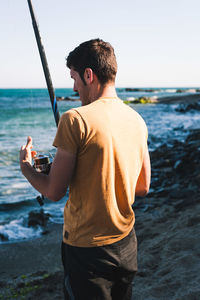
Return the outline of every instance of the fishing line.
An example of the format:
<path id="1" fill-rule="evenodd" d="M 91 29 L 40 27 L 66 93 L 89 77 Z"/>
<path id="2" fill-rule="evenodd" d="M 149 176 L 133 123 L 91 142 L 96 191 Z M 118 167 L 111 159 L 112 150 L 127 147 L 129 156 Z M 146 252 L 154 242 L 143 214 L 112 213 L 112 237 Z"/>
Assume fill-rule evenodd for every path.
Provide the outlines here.
<path id="1" fill-rule="evenodd" d="M 37 115 L 37 111 L 39 106 L 39 98 L 34 96 L 34 92 L 32 88 L 30 90 L 29 88 L 30 102 L 30 117 L 28 121 L 29 131 L 31 136 L 34 136 L 37 126 L 37 121 L 35 117 Z M 34 139 L 34 147 L 37 148 L 39 147 L 37 139 Z"/>

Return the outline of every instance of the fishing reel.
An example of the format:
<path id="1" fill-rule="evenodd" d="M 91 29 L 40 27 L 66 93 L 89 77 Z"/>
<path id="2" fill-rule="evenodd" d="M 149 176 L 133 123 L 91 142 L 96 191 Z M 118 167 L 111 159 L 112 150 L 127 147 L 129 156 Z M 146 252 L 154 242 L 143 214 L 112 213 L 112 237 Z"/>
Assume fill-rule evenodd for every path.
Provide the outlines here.
<path id="1" fill-rule="evenodd" d="M 52 163 L 50 160 L 50 156 L 46 155 L 38 155 L 37 157 L 37 153 L 36 151 L 32 151 L 31 153 L 33 161 L 34 161 L 33 166 L 33 167 L 36 171 L 47 175 L 49 174 Z M 41 207 L 42 206 L 44 205 L 44 197 L 42 194 L 40 197 L 39 195 L 36 199 Z"/>
<path id="2" fill-rule="evenodd" d="M 41 155 L 33 157 L 34 162 L 33 166 L 36 171 L 47 175 L 49 174 L 52 162 L 51 164 L 50 159 L 50 157 L 46 155 Z"/>

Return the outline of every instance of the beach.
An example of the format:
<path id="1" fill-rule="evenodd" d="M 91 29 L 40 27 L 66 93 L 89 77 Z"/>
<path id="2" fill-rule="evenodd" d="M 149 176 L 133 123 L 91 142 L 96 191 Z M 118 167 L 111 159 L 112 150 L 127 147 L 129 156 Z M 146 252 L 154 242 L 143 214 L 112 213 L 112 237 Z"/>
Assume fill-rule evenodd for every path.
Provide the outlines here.
<path id="1" fill-rule="evenodd" d="M 174 213 L 174 207 L 166 203 L 164 205 L 156 207 L 156 213 L 152 210 L 141 213 L 136 217 L 136 230 L 138 241 L 138 273 L 134 281 L 133 295 L 132 299 L 139 300 L 167 299 L 186 300 L 198 300 L 200 296 L 200 273 L 199 275 L 200 259 L 199 235 L 200 229 L 200 204 L 196 203 Z M 41 299 L 46 300 L 63 299 L 62 285 L 63 281 L 63 277 L 60 253 L 60 249 L 62 230 L 61 225 L 54 225 L 49 228 L 49 233 L 37 239 L 21 243 L 0 245 L 0 262 L 1 268 L 0 275 L 1 299 Z M 150 197 L 147 202 L 156 206 L 156 199 Z M 143 204 L 147 201 L 142 200 Z"/>
<path id="2" fill-rule="evenodd" d="M 63 281 L 62 274 L 61 251 L 62 229 L 62 225 L 56 224 L 51 224 L 46 228 L 47 233 L 36 239 L 29 240 L 25 242 L 12 243 L 0 245 L 0 299 L 11 299 L 8 297 L 14 298 L 14 295 L 18 295 L 19 300 L 24 293 L 25 299 L 37 299 L 36 295 L 45 294 L 40 298 L 45 299 L 63 299 L 62 294 L 62 285 Z M 35 288 L 36 285 L 39 288 Z"/>
<path id="3" fill-rule="evenodd" d="M 199 237 L 200 227 L 200 129 L 189 126 L 185 129 L 175 123 L 173 128 L 162 132 L 159 138 L 156 131 L 156 137 L 152 135 L 156 127 L 151 128 L 153 117 L 148 119 L 150 131 L 150 152 L 152 168 L 152 177 L 150 193 L 144 198 L 137 197 L 133 206 L 136 217 L 135 227 L 138 241 L 138 272 L 133 284 L 133 300 L 200 300 L 200 241 Z M 0 243 L 0 299 L 63 299 L 63 274 L 61 258 L 62 224 L 56 224 L 50 221 L 44 226 L 43 235 L 23 241 Z M 199 95 L 191 96 L 181 94 L 180 98 L 171 97 L 169 102 L 179 104 L 175 107 L 169 108 L 165 115 L 166 107 L 156 105 L 157 113 L 163 114 L 162 124 L 164 128 L 165 116 L 175 116 L 187 125 L 192 117 L 194 124 L 199 123 L 198 108 L 195 113 L 182 112 L 176 113 L 174 109 L 179 109 L 179 105 L 199 102 Z M 28 200 L 23 203 L 23 209 L 29 209 Z M 16 212 L 22 211 L 14 203 Z M 163 104 L 167 104 L 166 100 L 160 100 Z M 142 110 L 144 106 L 137 106 Z M 49 213 L 46 207 L 45 214 Z M 11 202 L 9 208 L 13 208 Z M 150 106 L 151 111 L 155 109 Z M 32 190 L 28 187 L 26 191 Z M 5 209 L 4 214 L 8 212 Z M 34 194 L 30 197 L 34 198 Z"/>

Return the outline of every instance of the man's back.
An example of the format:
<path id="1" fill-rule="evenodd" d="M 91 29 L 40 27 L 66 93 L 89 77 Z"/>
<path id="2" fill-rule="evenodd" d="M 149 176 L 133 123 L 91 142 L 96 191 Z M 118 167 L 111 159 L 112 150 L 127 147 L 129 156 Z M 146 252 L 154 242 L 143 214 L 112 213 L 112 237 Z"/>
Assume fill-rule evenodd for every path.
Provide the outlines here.
<path id="1" fill-rule="evenodd" d="M 135 188 L 142 164 L 147 141 L 147 131 L 146 126 L 142 118 L 132 109 L 123 103 L 120 99 L 101 98 L 88 105 L 78 108 L 69 111 L 63 115 L 60 127 L 62 127 L 55 139 L 54 145 L 59 147 L 61 142 L 66 145 L 65 150 L 77 153 L 77 158 L 76 171 L 72 179 L 70 186 L 70 196 L 65 208 L 64 241 L 70 245 L 83 247 L 100 246 L 113 243 L 127 236 L 134 224 L 134 215 L 131 205 L 133 204 L 135 195 Z M 58 135 L 60 131 L 65 134 Z"/>

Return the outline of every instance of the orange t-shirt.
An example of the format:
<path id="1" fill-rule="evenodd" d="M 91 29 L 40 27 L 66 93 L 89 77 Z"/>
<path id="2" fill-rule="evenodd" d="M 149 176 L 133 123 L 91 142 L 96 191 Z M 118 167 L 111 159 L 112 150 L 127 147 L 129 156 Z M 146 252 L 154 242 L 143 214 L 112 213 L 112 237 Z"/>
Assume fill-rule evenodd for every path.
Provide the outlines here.
<path id="1" fill-rule="evenodd" d="M 144 121 L 139 114 L 118 98 L 99 98 L 99 99 L 85 106 L 69 110 L 62 115 L 53 145 L 77 155 L 75 171 L 69 187 L 69 198 L 65 206 L 64 215 L 63 242 L 73 246 L 86 247 L 100 246 L 116 242 L 128 235 L 134 224 L 135 218 L 132 206 L 135 196 L 135 189 L 137 181 L 142 165 L 144 153 L 147 143 L 147 128 Z"/>

